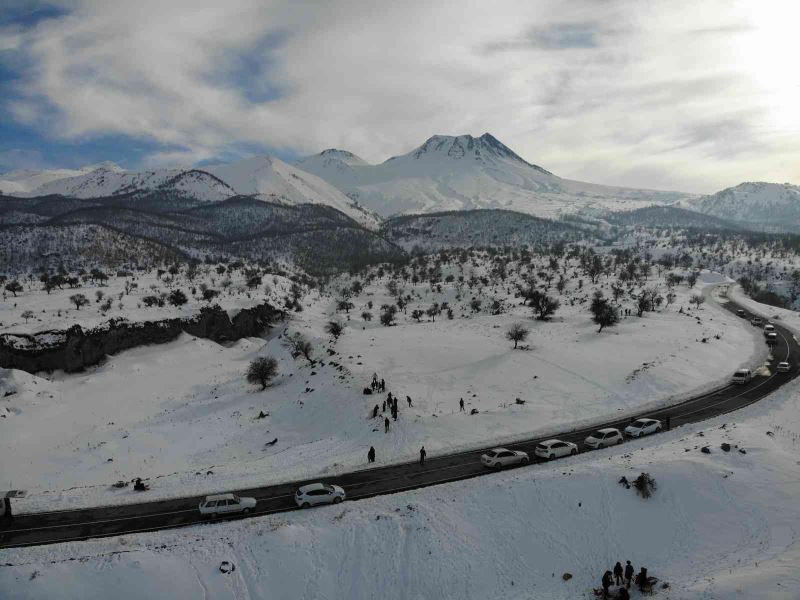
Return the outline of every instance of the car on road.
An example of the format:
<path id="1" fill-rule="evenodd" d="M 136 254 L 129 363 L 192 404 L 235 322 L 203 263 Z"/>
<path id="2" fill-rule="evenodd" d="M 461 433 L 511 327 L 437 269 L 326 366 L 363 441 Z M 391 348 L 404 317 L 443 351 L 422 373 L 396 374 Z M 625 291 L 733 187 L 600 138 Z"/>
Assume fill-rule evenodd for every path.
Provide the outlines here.
<path id="1" fill-rule="evenodd" d="M 300 487 L 295 494 L 295 501 L 297 505 L 302 508 L 308 508 L 315 505 L 324 504 L 338 504 L 347 498 L 344 489 L 339 486 L 323 483 L 314 483 Z"/>
<path id="2" fill-rule="evenodd" d="M 746 316 L 746 314 L 744 310 L 742 309 L 738 309 L 736 314 L 738 315 L 736 316 L 742 317 L 742 318 Z"/>
<path id="3" fill-rule="evenodd" d="M 750 382 L 752 378 L 752 373 L 750 369 L 738 369 L 733 375 L 731 379 L 731 383 L 736 384 L 742 385 Z"/>
<path id="4" fill-rule="evenodd" d="M 546 459 L 552 459 L 570 455 L 574 455 L 578 453 L 578 447 L 575 443 L 555 439 L 551 439 L 538 443 L 533 453 L 537 456 Z"/>
<path id="5" fill-rule="evenodd" d="M 481 461 L 484 466 L 495 468 L 499 468 L 512 465 L 525 464 L 529 462 L 529 458 L 528 454 L 522 451 L 516 451 L 503 448 L 495 448 L 484 453 L 481 457 Z"/>
<path id="6" fill-rule="evenodd" d="M 767 335 L 768 333 L 775 332 L 776 330 L 774 325 L 770 323 L 767 323 L 764 327 L 764 335 Z"/>
<path id="7" fill-rule="evenodd" d="M 593 449 L 597 449 L 611 446 L 622 443 L 624 440 L 622 435 L 618 429 L 612 428 L 604 428 L 596 431 L 591 434 L 585 439 L 584 444 Z"/>
<path id="8" fill-rule="evenodd" d="M 751 325 L 759 327 L 763 325 L 763 319 L 759 317 L 754 317 L 751 321 Z"/>
<path id="9" fill-rule="evenodd" d="M 255 498 L 245 497 L 240 497 L 231 493 L 206 496 L 203 501 L 199 504 L 199 512 L 205 517 L 213 517 L 221 515 L 240 513 L 246 514 L 256 507 L 257 502 Z"/>
<path id="10" fill-rule="evenodd" d="M 641 418 L 636 420 L 626 427 L 624 430 L 625 435 L 629 437 L 636 438 L 655 433 L 660 432 L 663 427 L 660 420 L 649 418 Z"/>
<path id="11" fill-rule="evenodd" d="M 777 342 L 777 333 L 775 332 L 767 332 L 765 336 L 765 340 L 767 344 L 776 344 Z"/>
<path id="12" fill-rule="evenodd" d="M 785 361 L 782 361 L 778 363 L 776 367 L 776 371 L 782 373 L 787 373 L 791 371 L 791 367 L 790 363 Z"/>

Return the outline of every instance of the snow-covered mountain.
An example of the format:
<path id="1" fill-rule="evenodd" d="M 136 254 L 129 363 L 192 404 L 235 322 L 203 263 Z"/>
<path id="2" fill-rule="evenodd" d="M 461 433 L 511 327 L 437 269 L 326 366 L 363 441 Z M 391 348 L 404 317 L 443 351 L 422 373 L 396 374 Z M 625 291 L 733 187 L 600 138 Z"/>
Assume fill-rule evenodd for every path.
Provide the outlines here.
<path id="1" fill-rule="evenodd" d="M 407 154 L 391 158 L 379 165 L 370 165 L 351 153 L 341 150 L 331 150 L 297 161 L 297 166 L 327 181 L 364 206 L 386 216 L 397 214 L 421 213 L 484 208 L 504 208 L 544 217 L 551 217 L 579 211 L 599 211 L 637 208 L 655 203 L 668 204 L 693 197 L 689 194 L 604 186 L 563 179 L 539 166 L 527 162 L 487 132 L 478 138 L 469 135 L 451 136 L 437 135 Z"/>
<path id="2" fill-rule="evenodd" d="M 251 195 L 261 199 L 291 205 L 311 203 L 332 206 L 369 228 L 378 229 L 379 218 L 358 206 L 335 187 L 315 176 L 267 155 L 245 159 L 229 164 L 208 166 L 201 169 L 162 169 L 139 171 L 126 171 L 110 162 L 74 171 L 52 171 L 32 172 L 26 176 L 11 173 L 10 182 L 23 182 L 15 185 L 3 185 L 4 179 L 0 179 L 0 190 L 8 194 L 22 196 L 40 196 L 53 194 L 82 199 L 161 192 L 202 202 L 217 202 L 239 195 Z"/>
<path id="3" fill-rule="evenodd" d="M 686 202 L 688 207 L 703 213 L 731 220 L 783 230 L 797 230 L 800 225 L 800 186 L 792 185 L 788 183 L 781 184 L 762 182 L 745 182 L 733 187 L 725 189 L 712 195 L 705 196 Z"/>
<path id="4" fill-rule="evenodd" d="M 305 203 L 323 204 L 336 208 L 368 228 L 375 229 L 379 224 L 379 218 L 358 206 L 334 186 L 311 173 L 299 169 L 273 157 L 259 156 L 228 164 L 207 166 L 203 169 L 226 182 L 239 194 L 252 195 L 262 199 L 293 205 Z"/>
<path id="5" fill-rule="evenodd" d="M 16 195 L 25 194 L 49 183 L 59 180 L 84 175 L 100 167 L 102 165 L 93 165 L 79 169 L 23 170 L 10 172 L 0 175 L 0 192 L 10 195 Z"/>

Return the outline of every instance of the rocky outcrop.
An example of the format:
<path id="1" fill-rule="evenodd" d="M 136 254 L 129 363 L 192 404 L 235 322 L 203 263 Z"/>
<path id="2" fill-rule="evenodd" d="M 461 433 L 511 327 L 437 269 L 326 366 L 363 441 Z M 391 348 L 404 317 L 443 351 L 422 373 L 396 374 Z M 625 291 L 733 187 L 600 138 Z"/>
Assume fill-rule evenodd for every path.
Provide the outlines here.
<path id="1" fill-rule="evenodd" d="M 220 342 L 229 341 L 259 334 L 277 319 L 283 317 L 285 313 L 265 303 L 254 307 L 242 310 L 231 319 L 228 314 L 218 306 L 204 308 L 194 317 L 142 322 L 132 322 L 122 319 L 113 319 L 96 328 L 84 331 L 78 324 L 66 330 L 55 330 L 40 332 L 32 335 L 22 334 L 0 334 L 0 367 L 19 369 L 30 372 L 62 370 L 66 372 L 74 372 L 99 363 L 108 355 L 142 345 L 163 343 L 176 339 L 182 332 Z"/>

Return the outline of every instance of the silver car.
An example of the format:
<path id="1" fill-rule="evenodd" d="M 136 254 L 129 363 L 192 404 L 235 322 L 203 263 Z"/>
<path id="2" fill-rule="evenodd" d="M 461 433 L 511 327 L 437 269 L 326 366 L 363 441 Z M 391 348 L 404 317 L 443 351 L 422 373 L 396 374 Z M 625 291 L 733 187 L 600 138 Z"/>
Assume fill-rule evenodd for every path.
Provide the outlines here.
<path id="1" fill-rule="evenodd" d="M 239 513 L 248 514 L 256 505 L 256 498 L 240 497 L 231 493 L 207 496 L 199 505 L 199 512 L 205 517 L 215 517 L 221 515 Z"/>
<path id="2" fill-rule="evenodd" d="M 481 461 L 484 466 L 492 468 L 499 468 L 514 465 L 524 464 L 529 462 L 529 457 L 527 453 L 520 451 L 516 451 L 503 448 L 495 448 L 484 453 L 481 457 Z"/>
<path id="3" fill-rule="evenodd" d="M 297 505 L 302 508 L 307 508 L 321 504 L 338 504 L 347 498 L 344 489 L 339 486 L 323 483 L 315 483 L 300 487 L 296 492 L 294 498 Z"/>

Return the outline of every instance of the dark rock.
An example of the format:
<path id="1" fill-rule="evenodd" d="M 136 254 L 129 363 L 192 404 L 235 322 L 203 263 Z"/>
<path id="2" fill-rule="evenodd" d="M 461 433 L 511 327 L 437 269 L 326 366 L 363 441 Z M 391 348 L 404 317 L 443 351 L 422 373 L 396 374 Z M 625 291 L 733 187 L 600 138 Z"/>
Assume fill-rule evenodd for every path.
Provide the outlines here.
<path id="1" fill-rule="evenodd" d="M 739 453 L 744 454 L 746 454 L 746 450 L 744 448 L 740 448 L 739 451 Z"/>
<path id="2" fill-rule="evenodd" d="M 566 581 L 570 580 L 573 576 L 571 573 L 565 572 L 562 576 L 562 580 L 565 581 Z"/>
<path id="3" fill-rule="evenodd" d="M 706 454 L 710 454 L 711 452 L 709 447 L 707 446 L 705 446 L 701 448 L 701 452 Z"/>
<path id="4" fill-rule="evenodd" d="M 236 569 L 235 565 L 231 562 L 227 561 L 222 561 L 219 568 L 220 572 L 227 574 L 232 572 Z"/>
<path id="5" fill-rule="evenodd" d="M 52 330 L 29 334 L 0 334 L 0 367 L 21 369 L 30 372 L 62 370 L 66 372 L 75 372 L 99 363 L 106 357 L 134 347 L 172 341 L 184 332 L 197 337 L 211 339 L 217 342 L 231 341 L 259 334 L 281 316 L 281 311 L 267 303 L 241 310 L 232 320 L 218 305 L 202 308 L 198 314 L 190 318 L 176 318 L 157 321 L 131 322 L 124 319 L 113 319 L 93 329 L 84 330 L 77 324 L 65 330 Z"/>
<path id="6" fill-rule="evenodd" d="M 728 452 L 731 450 L 731 445 L 728 443 L 722 443 L 721 446 L 720 446 L 723 451 Z"/>

